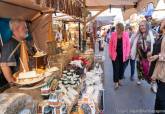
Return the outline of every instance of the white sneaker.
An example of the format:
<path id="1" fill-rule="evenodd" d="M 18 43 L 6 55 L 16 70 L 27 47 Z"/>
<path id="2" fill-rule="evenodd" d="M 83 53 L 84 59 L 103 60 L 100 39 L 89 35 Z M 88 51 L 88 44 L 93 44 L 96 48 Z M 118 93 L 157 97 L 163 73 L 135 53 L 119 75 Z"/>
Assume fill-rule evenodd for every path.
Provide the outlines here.
<path id="1" fill-rule="evenodd" d="M 119 88 L 119 84 L 117 83 L 115 83 L 114 89 L 117 90 Z"/>
<path id="2" fill-rule="evenodd" d="M 157 93 L 157 85 L 158 84 L 154 83 L 152 84 L 151 85 L 151 90 L 155 93 Z"/>
<path id="3" fill-rule="evenodd" d="M 141 81 L 140 80 L 136 82 L 138 83 L 136 84 L 141 85 Z"/>

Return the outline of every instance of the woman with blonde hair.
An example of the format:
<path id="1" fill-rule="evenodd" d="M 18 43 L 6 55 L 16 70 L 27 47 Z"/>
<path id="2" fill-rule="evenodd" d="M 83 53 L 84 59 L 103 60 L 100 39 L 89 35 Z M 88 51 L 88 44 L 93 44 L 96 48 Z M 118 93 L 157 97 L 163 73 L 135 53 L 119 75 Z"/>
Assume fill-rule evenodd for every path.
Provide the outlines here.
<path id="1" fill-rule="evenodd" d="M 118 23 L 116 26 L 116 32 L 113 32 L 110 39 L 109 46 L 109 55 L 112 60 L 113 70 L 113 78 L 115 85 L 115 89 L 118 89 L 121 84 L 122 78 L 123 80 L 124 70 L 124 65 L 127 60 L 128 60 L 130 53 L 130 47 L 129 34 L 126 32 L 124 32 L 124 25 L 122 23 Z"/>
<path id="2" fill-rule="evenodd" d="M 130 49 L 131 47 L 130 51 L 131 49 L 130 53 L 130 57 L 128 63 L 130 63 L 131 71 L 130 80 L 133 81 L 134 81 L 135 68 L 136 58 L 136 53 L 134 53 L 135 48 L 136 49 L 134 45 L 133 45 L 136 40 L 137 31 L 138 27 L 137 25 L 132 25 L 128 28 L 131 30 L 130 33 Z M 127 64 L 126 65 L 127 67 Z"/>
<path id="3" fill-rule="evenodd" d="M 136 36 L 136 39 L 133 45 L 134 45 L 134 53 L 136 53 L 137 63 L 138 80 L 137 84 L 141 84 L 141 80 L 144 79 L 148 81 L 149 83 L 151 79 L 150 78 L 148 75 L 149 71 L 150 63 L 147 58 L 149 54 L 151 54 L 153 50 L 153 46 L 155 41 L 155 38 L 151 30 L 150 29 L 149 25 L 147 21 L 144 20 L 140 22 L 139 27 L 139 31 Z"/>

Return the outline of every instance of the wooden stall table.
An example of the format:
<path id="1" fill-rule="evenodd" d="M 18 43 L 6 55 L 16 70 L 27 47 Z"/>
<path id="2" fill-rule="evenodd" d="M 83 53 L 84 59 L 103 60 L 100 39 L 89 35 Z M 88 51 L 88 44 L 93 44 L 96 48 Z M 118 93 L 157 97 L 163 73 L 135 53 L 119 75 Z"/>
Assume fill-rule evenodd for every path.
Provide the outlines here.
<path id="1" fill-rule="evenodd" d="M 51 81 L 58 78 L 58 75 L 60 75 L 60 72 L 58 71 L 55 72 L 50 75 L 51 76 L 45 77 L 45 79 L 37 83 L 31 85 L 25 86 L 19 86 L 21 85 L 11 87 L 11 88 L 5 90 L 4 93 L 24 93 L 29 95 L 33 97 L 33 99 L 39 101 L 43 100 L 43 97 L 41 95 L 41 87 L 42 87 L 50 83 L 51 83 Z"/>
<path id="2" fill-rule="evenodd" d="M 24 93 L 28 95 L 32 96 L 32 98 L 36 101 L 42 101 L 43 99 L 41 95 L 40 96 L 41 92 L 40 88 L 38 89 L 36 89 L 24 90 L 17 88 L 19 87 L 12 87 L 4 91 L 4 93 Z"/>

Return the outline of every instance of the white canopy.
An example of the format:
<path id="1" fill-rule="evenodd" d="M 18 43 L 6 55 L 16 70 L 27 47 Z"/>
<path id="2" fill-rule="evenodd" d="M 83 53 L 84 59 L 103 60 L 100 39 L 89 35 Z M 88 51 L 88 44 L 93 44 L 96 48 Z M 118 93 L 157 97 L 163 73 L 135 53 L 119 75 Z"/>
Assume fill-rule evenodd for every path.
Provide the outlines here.
<path id="1" fill-rule="evenodd" d="M 103 7 L 109 7 L 111 5 L 113 7 L 117 7 L 130 6 L 134 6 L 136 2 L 140 1 L 138 0 L 87 0 L 86 3 L 87 7 L 90 9 L 101 9 Z"/>
<path id="2" fill-rule="evenodd" d="M 113 24 L 113 23 L 115 16 L 100 16 L 102 17 L 97 17 L 96 19 L 98 23 L 98 26 L 102 26 L 106 25 Z"/>
<path id="3" fill-rule="evenodd" d="M 154 12 L 152 16 L 154 18 L 160 20 L 158 19 L 162 19 L 165 18 L 165 0 L 159 0 L 157 7 L 156 7 Z"/>
<path id="4" fill-rule="evenodd" d="M 158 0 L 86 0 L 86 3 L 87 7 L 90 11 L 95 10 L 101 11 L 102 9 L 109 8 L 121 8 L 123 12 L 124 21 L 125 20 L 129 19 L 129 18 L 132 14 L 137 13 L 143 10 L 149 3 L 153 3 L 155 7 L 156 7 Z"/>

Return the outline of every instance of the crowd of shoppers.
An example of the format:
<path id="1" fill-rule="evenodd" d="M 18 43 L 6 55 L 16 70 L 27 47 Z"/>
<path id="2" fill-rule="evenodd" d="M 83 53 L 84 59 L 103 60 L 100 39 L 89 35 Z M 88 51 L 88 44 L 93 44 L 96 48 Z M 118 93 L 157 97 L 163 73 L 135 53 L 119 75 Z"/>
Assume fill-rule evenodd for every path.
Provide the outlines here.
<path id="1" fill-rule="evenodd" d="M 165 18 L 161 23 L 154 26 L 145 20 L 140 21 L 138 25 L 138 26 L 131 25 L 127 25 L 125 26 L 121 23 L 117 23 L 116 26 L 112 27 L 107 32 L 104 39 L 108 44 L 109 46 L 109 56 L 112 61 L 113 71 L 113 75 L 114 87 L 116 91 L 122 84 L 122 81 L 124 77 L 124 72 L 129 63 L 130 65 L 130 80 L 133 81 L 135 80 L 135 71 L 137 68 L 137 84 L 141 86 L 141 81 L 144 80 L 151 85 L 151 88 L 154 93 L 156 93 L 155 110 L 155 114 L 165 114 Z M 102 36 L 97 35 L 100 37 Z"/>

